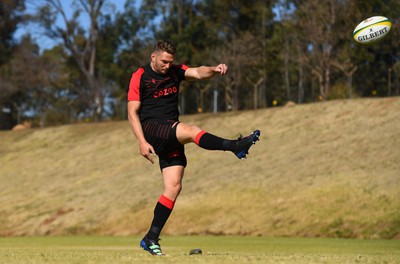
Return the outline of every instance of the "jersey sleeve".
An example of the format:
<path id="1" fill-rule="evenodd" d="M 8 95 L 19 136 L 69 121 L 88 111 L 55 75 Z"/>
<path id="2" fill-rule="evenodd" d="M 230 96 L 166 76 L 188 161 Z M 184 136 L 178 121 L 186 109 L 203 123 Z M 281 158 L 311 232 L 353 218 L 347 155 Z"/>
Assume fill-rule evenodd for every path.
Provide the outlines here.
<path id="1" fill-rule="evenodd" d="M 131 78 L 127 95 L 127 100 L 130 101 L 140 101 L 140 84 L 141 76 L 143 75 L 144 71 L 144 69 L 143 68 L 139 68 L 136 72 L 133 73 Z"/>
<path id="2" fill-rule="evenodd" d="M 189 67 L 189 66 L 182 64 L 180 65 L 178 65 L 178 70 L 179 68 L 178 72 L 179 74 L 178 73 L 180 81 L 185 80 L 185 72 Z"/>

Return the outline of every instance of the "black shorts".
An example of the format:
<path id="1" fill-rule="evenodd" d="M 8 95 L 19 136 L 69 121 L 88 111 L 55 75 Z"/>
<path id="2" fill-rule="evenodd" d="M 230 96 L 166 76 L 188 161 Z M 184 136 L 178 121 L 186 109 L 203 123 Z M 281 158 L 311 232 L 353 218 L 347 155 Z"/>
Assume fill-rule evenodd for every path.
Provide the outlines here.
<path id="1" fill-rule="evenodd" d="M 154 149 L 159 158 L 159 164 L 161 169 L 171 166 L 180 165 L 186 167 L 187 161 L 184 150 L 184 146 L 178 140 L 176 136 L 176 128 L 179 122 L 171 120 L 164 121 L 162 120 L 151 120 L 149 121 L 145 121 L 142 125 L 143 130 L 146 141 L 153 146 Z M 177 124 L 174 126 L 175 122 Z"/>

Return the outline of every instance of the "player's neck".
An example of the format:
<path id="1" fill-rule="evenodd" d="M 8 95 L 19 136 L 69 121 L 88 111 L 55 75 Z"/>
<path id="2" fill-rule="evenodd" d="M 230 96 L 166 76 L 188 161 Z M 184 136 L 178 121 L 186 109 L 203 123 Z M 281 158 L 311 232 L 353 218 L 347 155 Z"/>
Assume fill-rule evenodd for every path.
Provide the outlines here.
<path id="1" fill-rule="evenodd" d="M 158 72 L 155 66 L 155 64 L 152 60 L 150 63 L 150 65 L 151 69 L 156 73 L 161 74 L 159 71 Z"/>

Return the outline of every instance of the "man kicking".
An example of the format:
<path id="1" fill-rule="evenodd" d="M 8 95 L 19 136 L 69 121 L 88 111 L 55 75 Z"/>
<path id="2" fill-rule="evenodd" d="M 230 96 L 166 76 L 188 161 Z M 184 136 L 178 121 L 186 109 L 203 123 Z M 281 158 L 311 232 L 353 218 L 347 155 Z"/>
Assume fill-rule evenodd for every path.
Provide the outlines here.
<path id="1" fill-rule="evenodd" d="M 209 150 L 216 150 L 231 151 L 240 159 L 245 159 L 249 149 L 259 139 L 260 131 L 256 130 L 246 137 L 240 137 L 236 140 L 224 139 L 209 133 L 196 126 L 179 122 L 178 100 L 180 83 L 185 80 L 189 81 L 206 79 L 218 75 L 226 75 L 229 66 L 222 64 L 211 66 L 189 67 L 182 64 L 174 64 L 175 45 L 168 41 L 158 41 L 151 55 L 151 61 L 133 73 L 127 93 L 129 122 L 139 144 L 140 154 L 154 164 L 153 155 L 158 155 L 160 168 L 162 172 L 164 183 L 164 192 L 159 198 L 154 210 L 154 216 L 149 231 L 140 242 L 141 247 L 153 255 L 164 255 L 158 242 L 160 234 L 174 207 L 175 202 L 182 188 L 182 180 L 187 162 L 184 150 L 184 145 L 193 142 L 202 148 Z"/>

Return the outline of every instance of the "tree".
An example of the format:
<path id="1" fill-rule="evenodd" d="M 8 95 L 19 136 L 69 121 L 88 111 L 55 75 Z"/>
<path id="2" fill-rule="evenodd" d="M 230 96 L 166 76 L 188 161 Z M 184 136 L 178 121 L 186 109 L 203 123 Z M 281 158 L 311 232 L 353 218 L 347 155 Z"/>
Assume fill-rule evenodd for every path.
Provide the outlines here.
<path id="1" fill-rule="evenodd" d="M 308 36 L 306 44 L 307 49 L 306 60 L 311 69 L 312 73 L 317 77 L 319 85 L 319 95 L 321 99 L 325 99 L 329 95 L 332 79 L 332 62 L 340 46 L 339 44 L 345 39 L 349 37 L 348 32 L 348 25 L 346 22 L 350 16 L 352 8 L 352 0 L 331 0 L 327 1 L 323 4 L 316 0 L 308 0 L 304 1 L 296 1 L 298 10 L 296 11 L 302 31 L 298 33 Z M 309 10 L 313 10 L 313 14 L 309 15 Z"/>
<path id="2" fill-rule="evenodd" d="M 214 48 L 215 54 L 224 54 L 223 61 L 228 59 L 231 63 L 231 79 L 227 79 L 224 86 L 226 105 L 226 110 L 235 109 L 265 107 L 266 105 L 269 65 L 269 59 L 272 54 L 272 50 L 270 46 L 272 35 L 272 27 L 270 26 L 273 19 L 272 6 L 274 1 L 261 1 L 257 0 L 247 1 L 238 0 L 234 1 L 205 1 L 205 6 L 202 12 L 209 22 L 208 28 L 214 33 L 218 46 Z"/>
<path id="3" fill-rule="evenodd" d="M 9 79 L 10 73 L 10 67 L 8 64 L 12 56 L 16 44 L 13 37 L 18 25 L 24 20 L 23 12 L 25 8 L 25 0 L 2 0 L 0 3 L 0 129 L 9 129 L 18 121 L 18 114 L 16 114 L 11 97 L 16 96 L 17 88 L 13 82 Z"/>
<path id="4" fill-rule="evenodd" d="M 12 49 L 15 45 L 13 35 L 17 28 L 18 24 L 22 22 L 24 17 L 22 12 L 24 11 L 25 7 L 25 0 L 2 0 L 0 3 L 0 49 L 0 65 L 1 65 L 9 61 L 12 53 Z"/>
<path id="5" fill-rule="evenodd" d="M 250 33 L 243 34 L 241 38 L 233 38 L 229 44 L 223 46 L 215 53 L 215 57 L 222 61 L 226 62 L 230 68 L 230 73 L 224 77 L 224 94 L 226 106 L 226 110 L 236 110 L 243 109 L 246 103 L 248 103 L 250 108 L 255 108 L 258 103 L 258 90 L 261 84 L 264 80 L 258 69 L 263 67 L 263 61 L 259 59 L 259 54 L 262 54 L 262 47 L 255 36 Z"/>
<path id="6" fill-rule="evenodd" d="M 39 125 L 43 127 L 51 123 L 51 125 L 65 123 L 68 121 L 68 117 L 59 117 L 55 118 L 55 113 L 66 109 L 59 103 L 70 97 L 66 90 L 65 81 L 67 77 L 64 67 L 65 56 L 58 47 L 40 54 L 38 45 L 32 41 L 29 35 L 23 37 L 20 44 L 16 49 L 10 64 L 11 69 L 10 74 L 10 79 L 16 88 L 16 93 L 10 98 L 14 107 L 18 110 L 19 122 L 21 121 L 21 117 L 30 111 L 32 118 L 39 117 Z M 59 116 L 64 114 L 58 114 Z"/>
<path id="7" fill-rule="evenodd" d="M 105 94 L 103 87 L 101 85 L 99 76 L 96 70 L 97 50 L 97 46 L 99 34 L 99 22 L 103 15 L 102 10 L 105 5 L 106 0 L 79 0 L 75 2 L 76 8 L 72 18 L 68 18 L 66 14 L 63 6 L 60 0 L 43 0 L 46 4 L 39 10 L 38 21 L 44 26 L 46 35 L 51 38 L 61 40 L 64 46 L 70 53 L 77 65 L 85 80 L 87 87 L 91 94 L 93 103 L 87 102 L 91 107 L 91 113 L 95 121 L 100 121 L 103 117 Z M 89 24 L 86 29 L 81 26 L 78 20 L 82 12 L 89 17 Z M 55 21 L 59 15 L 64 23 L 64 28 L 58 27 Z"/>

